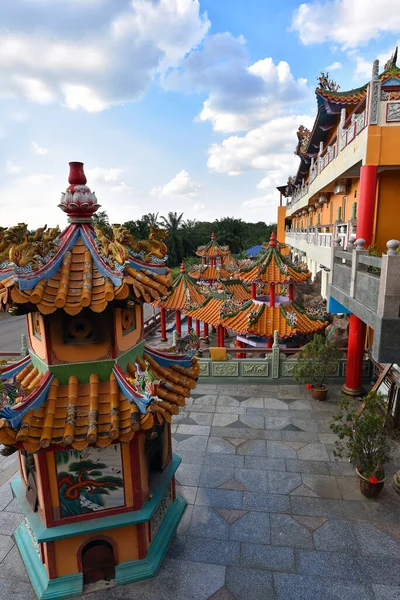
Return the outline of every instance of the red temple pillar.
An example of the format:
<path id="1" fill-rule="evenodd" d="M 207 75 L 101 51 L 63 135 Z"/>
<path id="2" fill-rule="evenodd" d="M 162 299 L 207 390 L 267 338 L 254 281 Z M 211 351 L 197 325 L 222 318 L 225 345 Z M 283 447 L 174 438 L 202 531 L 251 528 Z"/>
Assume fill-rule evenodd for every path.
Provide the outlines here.
<path id="1" fill-rule="evenodd" d="M 166 340 L 167 342 L 166 329 L 166 312 L 165 308 L 161 308 L 160 310 L 161 322 L 161 341 L 165 342 Z"/>
<path id="2" fill-rule="evenodd" d="M 188 332 L 190 332 L 190 330 L 192 327 L 192 317 L 188 316 L 187 315 L 187 320 Z"/>
<path id="3" fill-rule="evenodd" d="M 175 312 L 176 320 L 176 329 L 177 333 L 181 334 L 181 314 L 180 310 L 176 310 Z"/>
<path id="4" fill-rule="evenodd" d="M 294 299 L 294 287 L 293 283 L 289 283 L 288 290 L 288 299 L 291 301 L 295 300 Z"/>
<path id="5" fill-rule="evenodd" d="M 269 289 L 269 304 L 271 308 L 275 307 L 275 284 L 270 284 Z"/>
<path id="6" fill-rule="evenodd" d="M 252 299 L 255 299 L 256 297 L 256 282 L 252 282 L 251 285 L 251 295 Z"/>
<path id="7" fill-rule="evenodd" d="M 201 321 L 197 319 L 196 320 L 196 325 L 195 323 L 196 330 L 196 334 L 199 338 L 201 334 L 200 330 L 200 327 Z"/>
<path id="8" fill-rule="evenodd" d="M 209 330 L 208 323 L 204 322 L 203 328 L 204 326 L 203 333 L 204 340 L 208 340 L 209 334 Z"/>
<path id="9" fill-rule="evenodd" d="M 360 183 L 358 197 L 356 238 L 364 238 L 366 242 L 365 246 L 368 247 L 372 242 L 373 226 L 374 222 L 376 199 L 377 175 L 378 167 L 373 165 L 365 165 L 360 168 Z"/>
<path id="10" fill-rule="evenodd" d="M 268 337 L 267 342 L 267 348 L 272 348 L 273 346 L 273 337 Z"/>
<path id="11" fill-rule="evenodd" d="M 224 347 L 224 328 L 223 326 L 219 324 L 217 329 L 217 333 L 218 347 Z"/>
<path id="12" fill-rule="evenodd" d="M 362 366 L 364 353 L 366 334 L 366 324 L 356 316 L 350 314 L 348 348 L 347 355 L 346 382 L 342 389 L 345 394 L 352 396 L 359 396 L 362 392 Z"/>

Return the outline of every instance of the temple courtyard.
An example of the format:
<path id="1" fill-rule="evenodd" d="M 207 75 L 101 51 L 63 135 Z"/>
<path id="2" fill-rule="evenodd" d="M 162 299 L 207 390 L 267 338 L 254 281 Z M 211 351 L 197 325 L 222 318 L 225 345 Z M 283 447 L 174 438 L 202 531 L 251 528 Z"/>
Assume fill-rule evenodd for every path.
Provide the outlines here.
<path id="1" fill-rule="evenodd" d="M 400 501 L 390 485 L 389 477 L 395 468 L 388 469 L 388 480 L 379 500 L 367 500 L 359 493 L 353 467 L 347 461 L 335 462 L 333 454 L 335 436 L 330 432 L 329 423 L 340 396 L 339 388 L 331 389 L 329 402 L 318 403 L 308 397 L 303 385 L 208 385 L 200 384 L 173 426 L 175 452 L 183 458 L 177 474 L 178 491 L 189 503 L 176 536 L 156 577 L 136 584 L 98 591 L 82 596 L 85 600 L 207 600 L 323 600 L 394 600 L 400 598 Z M 34 600 L 35 596 L 12 536 L 14 531 L 23 519 L 17 501 L 13 499 L 9 482 L 17 475 L 17 458 L 15 454 L 0 461 L 0 597 L 9 600 Z"/>

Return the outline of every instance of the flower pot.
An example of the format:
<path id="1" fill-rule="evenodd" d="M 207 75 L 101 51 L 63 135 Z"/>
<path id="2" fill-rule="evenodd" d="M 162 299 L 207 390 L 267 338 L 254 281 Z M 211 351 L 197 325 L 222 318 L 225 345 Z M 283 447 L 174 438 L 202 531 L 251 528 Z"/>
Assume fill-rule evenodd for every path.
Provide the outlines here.
<path id="1" fill-rule="evenodd" d="M 358 471 L 357 467 L 356 469 L 357 477 L 360 490 L 362 494 L 368 498 L 375 498 L 379 495 L 382 490 L 384 486 L 385 478 L 381 480 L 377 483 L 372 483 Z"/>
<path id="2" fill-rule="evenodd" d="M 328 392 L 328 387 L 324 385 L 323 385 L 319 388 L 317 388 L 313 385 L 311 389 L 311 393 L 313 398 L 316 400 L 321 401 L 325 400 Z"/>

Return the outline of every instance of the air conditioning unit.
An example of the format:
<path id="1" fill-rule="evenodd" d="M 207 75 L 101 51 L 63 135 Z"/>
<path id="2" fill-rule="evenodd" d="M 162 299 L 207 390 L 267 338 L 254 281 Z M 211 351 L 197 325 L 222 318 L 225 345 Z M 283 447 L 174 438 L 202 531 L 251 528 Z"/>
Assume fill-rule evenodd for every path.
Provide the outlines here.
<path id="1" fill-rule="evenodd" d="M 347 187 L 345 183 L 336 183 L 334 187 L 334 194 L 345 194 L 347 190 Z"/>

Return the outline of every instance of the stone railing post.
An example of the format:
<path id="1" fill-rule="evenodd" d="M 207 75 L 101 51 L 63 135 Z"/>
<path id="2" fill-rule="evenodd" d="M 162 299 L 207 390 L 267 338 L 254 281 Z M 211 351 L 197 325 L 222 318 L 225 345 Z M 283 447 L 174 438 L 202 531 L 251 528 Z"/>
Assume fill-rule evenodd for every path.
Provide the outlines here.
<path id="1" fill-rule="evenodd" d="M 388 249 L 387 253 L 382 255 L 381 271 L 377 312 L 379 317 L 396 318 L 399 316 L 400 304 L 400 255 L 397 251 L 400 244 L 399 240 L 390 240 L 386 243 Z"/>
<path id="2" fill-rule="evenodd" d="M 280 356 L 279 341 L 278 332 L 276 329 L 274 332 L 274 340 L 272 348 L 272 378 L 274 379 L 278 379 L 279 377 L 280 365 Z"/>
<path id="3" fill-rule="evenodd" d="M 21 348 L 20 352 L 21 358 L 23 358 L 27 356 L 29 352 L 28 353 L 27 339 L 26 334 L 21 334 Z"/>
<path id="4" fill-rule="evenodd" d="M 355 294 L 357 276 L 358 264 L 358 259 L 361 254 L 368 255 L 368 251 L 364 250 L 365 242 L 364 238 L 360 238 L 355 240 L 354 244 L 355 250 L 353 246 L 352 253 L 351 276 L 350 287 L 350 291 L 349 293 L 350 297 L 354 298 Z"/>

